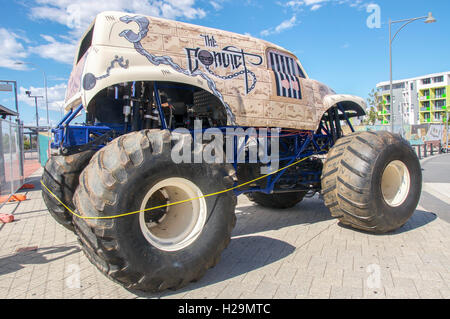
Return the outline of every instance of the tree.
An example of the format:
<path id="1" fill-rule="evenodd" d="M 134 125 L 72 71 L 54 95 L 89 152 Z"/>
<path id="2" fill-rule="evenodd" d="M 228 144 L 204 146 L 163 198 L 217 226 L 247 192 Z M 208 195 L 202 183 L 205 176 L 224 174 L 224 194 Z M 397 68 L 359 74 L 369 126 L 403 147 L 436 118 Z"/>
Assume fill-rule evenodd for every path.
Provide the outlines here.
<path id="1" fill-rule="evenodd" d="M 368 96 L 367 100 L 369 109 L 372 108 L 374 108 L 377 112 L 381 112 L 383 108 L 382 99 L 382 97 L 377 90 L 373 89 L 372 89 Z"/>
<path id="2" fill-rule="evenodd" d="M 376 110 L 372 107 L 370 107 L 364 120 L 363 123 L 367 125 L 375 125 L 375 124 L 377 120 L 380 120 L 380 118 Z"/>
<path id="3" fill-rule="evenodd" d="M 367 115 L 364 121 L 364 124 L 369 125 L 374 125 L 377 121 L 382 121 L 382 117 L 377 112 L 381 112 L 383 108 L 382 99 L 377 90 L 373 89 L 372 89 L 367 99 L 367 103 L 368 107 L 366 111 Z"/>

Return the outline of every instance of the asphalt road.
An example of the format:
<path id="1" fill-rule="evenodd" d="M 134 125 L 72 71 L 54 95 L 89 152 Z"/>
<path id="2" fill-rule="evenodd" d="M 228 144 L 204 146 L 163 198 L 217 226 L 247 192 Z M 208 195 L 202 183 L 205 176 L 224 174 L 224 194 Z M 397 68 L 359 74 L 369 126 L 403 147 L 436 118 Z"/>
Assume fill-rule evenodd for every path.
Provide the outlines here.
<path id="1" fill-rule="evenodd" d="M 450 154 L 444 154 L 422 160 L 423 183 L 422 194 L 419 205 L 428 210 L 434 213 L 442 219 L 450 223 Z"/>

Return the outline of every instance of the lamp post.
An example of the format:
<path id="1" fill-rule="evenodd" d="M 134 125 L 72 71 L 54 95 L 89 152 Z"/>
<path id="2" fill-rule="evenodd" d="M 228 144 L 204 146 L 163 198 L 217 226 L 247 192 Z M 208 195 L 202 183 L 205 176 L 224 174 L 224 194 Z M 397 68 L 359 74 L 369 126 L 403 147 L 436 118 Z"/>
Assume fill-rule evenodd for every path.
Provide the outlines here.
<path id="1" fill-rule="evenodd" d="M 40 156 L 39 137 L 39 123 L 38 106 L 37 99 L 39 98 L 43 98 L 43 96 L 33 96 L 31 95 L 31 91 L 26 91 L 27 96 L 35 99 L 36 117 L 36 138 L 38 155 L 39 161 L 41 160 Z M 32 141 L 31 142 L 32 144 Z"/>
<path id="2" fill-rule="evenodd" d="M 36 116 L 36 123 L 37 131 L 39 131 L 39 123 L 38 106 L 37 99 L 39 98 L 43 98 L 43 96 L 33 96 L 31 95 L 31 91 L 26 91 L 27 96 L 31 98 L 34 98 L 35 100 Z"/>
<path id="3" fill-rule="evenodd" d="M 48 94 L 47 77 L 44 69 L 41 68 L 37 65 L 33 63 L 29 62 L 24 62 L 18 61 L 13 64 L 20 65 L 31 65 L 39 69 L 43 72 L 44 80 L 45 97 L 46 107 L 47 123 L 47 127 L 49 130 L 50 126 L 49 118 L 48 99 Z"/>
<path id="4" fill-rule="evenodd" d="M 431 12 L 429 12 L 428 16 L 418 17 L 417 18 L 405 19 L 393 21 L 389 18 L 389 45 L 390 67 L 390 95 L 391 117 L 391 132 L 394 133 L 394 108 L 393 87 L 392 64 L 392 43 L 400 31 L 409 24 L 415 21 L 425 19 L 424 22 L 428 24 L 438 21 L 433 17 Z M 392 24 L 396 23 L 404 23 L 397 31 L 392 38 Z M 401 106 L 401 113 L 400 111 L 401 119 L 401 129 L 400 131 L 403 138 L 403 106 Z"/>

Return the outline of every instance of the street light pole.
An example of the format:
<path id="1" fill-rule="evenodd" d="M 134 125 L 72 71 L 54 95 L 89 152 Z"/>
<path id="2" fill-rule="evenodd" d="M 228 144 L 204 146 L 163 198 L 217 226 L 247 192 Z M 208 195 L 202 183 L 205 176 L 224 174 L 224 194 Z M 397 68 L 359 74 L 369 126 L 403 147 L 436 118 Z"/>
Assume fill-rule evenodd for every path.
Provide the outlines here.
<path id="1" fill-rule="evenodd" d="M 49 130 L 50 128 L 49 117 L 48 98 L 48 91 L 47 78 L 45 70 L 37 65 L 33 63 L 29 62 L 24 62 L 18 61 L 13 64 L 20 65 L 27 65 L 25 64 L 31 65 L 39 69 L 43 72 L 44 80 L 45 99 L 46 105 L 47 127 Z"/>
<path id="2" fill-rule="evenodd" d="M 28 97 L 36 99 L 35 100 L 36 116 L 36 123 L 37 131 L 39 131 L 39 123 L 38 106 L 37 99 L 39 98 L 43 98 L 43 96 L 35 96 L 31 95 L 31 91 L 26 91 L 26 95 L 27 93 Z"/>
<path id="3" fill-rule="evenodd" d="M 34 99 L 35 99 L 36 115 L 36 124 L 37 130 L 39 133 L 39 120 L 38 109 L 38 105 L 37 100 L 38 96 L 35 96 Z"/>
<path id="4" fill-rule="evenodd" d="M 390 70 L 390 97 L 391 119 L 391 132 L 394 133 L 394 102 L 393 93 L 392 58 L 392 44 L 394 40 L 400 31 L 409 24 L 415 21 L 425 19 L 425 23 L 429 24 L 436 22 L 436 19 L 433 17 L 431 12 L 429 12 L 428 16 L 393 21 L 389 18 L 389 48 Z M 404 23 L 397 31 L 392 38 L 392 24 L 396 23 Z M 400 132 L 403 138 L 403 105 L 401 105 L 400 115 L 401 121 L 401 127 Z"/>
<path id="5" fill-rule="evenodd" d="M 49 131 L 50 127 L 49 116 L 48 97 L 48 91 L 47 78 L 46 74 L 44 70 L 42 70 L 44 77 L 45 96 L 46 108 L 47 124 L 47 128 Z"/>
<path id="6" fill-rule="evenodd" d="M 392 59 L 392 36 L 391 38 L 392 30 L 392 21 L 393 20 L 389 19 L 389 46 L 390 70 L 390 96 L 389 94 L 390 100 L 390 110 L 391 132 L 394 133 L 394 121 L 393 92 L 393 80 Z"/>
<path id="7" fill-rule="evenodd" d="M 36 118 L 36 138 L 38 155 L 39 161 L 41 160 L 40 156 L 39 137 L 39 123 L 38 106 L 37 99 L 39 98 L 43 98 L 43 96 L 33 96 L 31 95 L 31 91 L 26 91 L 26 95 L 27 93 L 28 97 L 36 99 L 35 100 Z"/>

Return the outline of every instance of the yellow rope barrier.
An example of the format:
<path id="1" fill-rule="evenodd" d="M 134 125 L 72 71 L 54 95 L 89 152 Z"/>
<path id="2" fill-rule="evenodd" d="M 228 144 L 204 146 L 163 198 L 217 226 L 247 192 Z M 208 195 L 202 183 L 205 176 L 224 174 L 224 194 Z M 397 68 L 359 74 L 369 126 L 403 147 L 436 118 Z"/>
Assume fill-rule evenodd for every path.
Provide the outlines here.
<path id="1" fill-rule="evenodd" d="M 96 220 L 105 219 L 113 219 L 127 216 L 149 211 L 161 208 L 168 207 L 200 199 L 218 195 L 234 190 L 252 183 L 259 180 L 263 179 L 269 176 L 280 172 L 286 169 L 296 165 L 307 159 L 313 155 L 311 155 L 278 170 L 260 177 L 225 190 L 189 199 L 179 201 L 163 205 L 153 207 L 142 210 L 125 213 L 111 216 L 107 216 L 91 217 L 82 216 L 76 213 L 60 200 L 41 180 L 41 184 L 48 192 L 51 195 L 61 204 L 72 214 L 77 217 L 83 219 L 98 219 Z"/>

